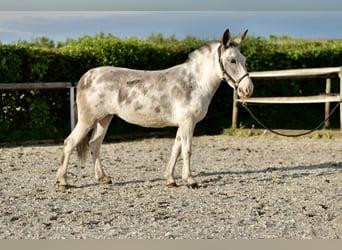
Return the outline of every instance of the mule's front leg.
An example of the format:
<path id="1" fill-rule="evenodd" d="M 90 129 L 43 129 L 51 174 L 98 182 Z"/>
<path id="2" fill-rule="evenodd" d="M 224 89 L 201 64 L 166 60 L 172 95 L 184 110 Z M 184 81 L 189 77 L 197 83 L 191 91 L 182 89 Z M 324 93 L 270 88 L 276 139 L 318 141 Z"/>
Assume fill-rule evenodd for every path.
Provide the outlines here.
<path id="1" fill-rule="evenodd" d="M 182 178 L 186 185 L 191 188 L 198 188 L 198 185 L 196 181 L 192 178 L 191 173 L 190 166 L 190 162 L 192 147 L 192 139 L 194 127 L 194 124 L 188 123 L 181 127 L 180 126 L 181 132 L 182 149 L 183 163 Z"/>

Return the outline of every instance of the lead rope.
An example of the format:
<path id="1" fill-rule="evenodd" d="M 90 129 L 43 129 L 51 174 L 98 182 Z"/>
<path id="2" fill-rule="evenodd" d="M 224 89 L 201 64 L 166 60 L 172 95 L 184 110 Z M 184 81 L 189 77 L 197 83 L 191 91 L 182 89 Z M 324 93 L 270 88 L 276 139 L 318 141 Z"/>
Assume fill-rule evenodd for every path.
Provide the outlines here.
<path id="1" fill-rule="evenodd" d="M 276 131 L 266 126 L 254 115 L 247 105 L 247 103 L 243 102 L 242 105 L 248 112 L 257 123 L 265 129 L 277 135 L 287 137 L 298 137 L 306 135 L 311 133 L 319 129 L 320 127 L 324 125 L 324 123 L 328 120 L 335 110 L 339 107 L 341 102 L 338 102 L 328 115 L 324 120 L 324 121 L 314 128 L 308 131 L 302 133 L 296 134 L 284 134 Z"/>

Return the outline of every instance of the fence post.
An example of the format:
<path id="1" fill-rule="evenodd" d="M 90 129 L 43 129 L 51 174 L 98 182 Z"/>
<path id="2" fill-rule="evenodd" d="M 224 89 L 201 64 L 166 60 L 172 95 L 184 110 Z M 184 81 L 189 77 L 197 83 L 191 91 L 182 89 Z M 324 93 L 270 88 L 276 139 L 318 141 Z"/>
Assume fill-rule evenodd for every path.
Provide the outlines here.
<path id="1" fill-rule="evenodd" d="M 326 88 L 325 92 L 328 96 L 331 92 L 331 80 L 330 78 L 326 78 Z M 326 102 L 325 105 L 325 118 L 326 120 L 329 115 L 330 111 L 330 102 Z M 325 121 L 324 128 L 329 128 L 330 124 L 330 120 L 329 119 Z"/>
<path id="2" fill-rule="evenodd" d="M 71 85 L 70 90 L 70 123 L 71 131 L 73 130 L 75 126 L 74 117 L 74 103 L 75 93 L 75 89 L 74 85 Z"/>
<path id="3" fill-rule="evenodd" d="M 237 100 L 238 98 L 237 92 L 236 89 L 234 89 L 233 94 L 233 102 L 232 119 L 232 127 L 233 129 L 237 128 L 237 124 L 238 110 L 238 105 L 239 105 Z"/>

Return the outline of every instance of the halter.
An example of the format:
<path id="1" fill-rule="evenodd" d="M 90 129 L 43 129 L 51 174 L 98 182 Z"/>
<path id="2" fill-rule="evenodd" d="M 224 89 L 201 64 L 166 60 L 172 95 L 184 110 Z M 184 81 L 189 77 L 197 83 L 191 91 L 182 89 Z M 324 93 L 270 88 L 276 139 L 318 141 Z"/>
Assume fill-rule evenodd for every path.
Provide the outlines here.
<path id="1" fill-rule="evenodd" d="M 235 90 L 236 89 L 237 89 L 239 84 L 245 77 L 249 76 L 249 74 L 248 72 L 246 73 L 241 77 L 237 80 L 234 79 L 226 70 L 223 65 L 223 63 L 221 57 L 221 51 L 222 43 L 218 48 L 218 50 L 219 64 L 223 75 L 223 80 L 228 83 L 227 79 L 224 76 L 227 76 L 230 81 L 233 82 Z"/>

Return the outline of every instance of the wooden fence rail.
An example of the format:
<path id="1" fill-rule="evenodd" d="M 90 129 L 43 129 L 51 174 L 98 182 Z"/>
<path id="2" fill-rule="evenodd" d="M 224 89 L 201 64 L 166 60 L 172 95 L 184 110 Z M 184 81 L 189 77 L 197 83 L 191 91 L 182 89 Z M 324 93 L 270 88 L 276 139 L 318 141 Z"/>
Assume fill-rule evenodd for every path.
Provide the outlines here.
<path id="1" fill-rule="evenodd" d="M 36 83 L 0 83 L 0 90 L 10 90 L 29 89 L 59 89 L 75 87 L 75 83 L 69 82 L 38 82 Z"/>
<path id="2" fill-rule="evenodd" d="M 324 95 L 306 96 L 278 97 L 255 97 L 244 99 L 239 99 L 236 92 L 234 90 L 233 99 L 232 127 L 237 129 L 238 108 L 240 103 L 244 102 L 247 103 L 279 104 L 311 103 L 325 103 L 325 117 L 327 117 L 330 111 L 330 102 L 340 102 L 342 99 L 342 67 L 330 67 L 326 68 L 315 68 L 301 69 L 281 70 L 273 71 L 251 72 L 250 77 L 254 80 L 270 80 L 293 79 L 326 78 L 326 90 Z M 332 95 L 331 92 L 331 78 L 339 76 L 340 82 L 340 93 Z M 340 107 L 340 128 L 342 131 L 342 107 Z M 328 126 L 329 124 L 328 120 L 325 125 Z"/>

